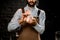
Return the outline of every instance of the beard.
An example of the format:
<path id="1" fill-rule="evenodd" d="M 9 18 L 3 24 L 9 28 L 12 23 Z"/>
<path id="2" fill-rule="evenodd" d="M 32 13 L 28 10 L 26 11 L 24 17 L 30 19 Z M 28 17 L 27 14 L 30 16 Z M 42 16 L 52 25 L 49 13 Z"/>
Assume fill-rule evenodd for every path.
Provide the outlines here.
<path id="1" fill-rule="evenodd" d="M 34 2 L 30 1 L 32 2 L 29 2 L 27 1 L 28 6 L 30 7 L 34 7 L 36 5 L 36 1 Z"/>

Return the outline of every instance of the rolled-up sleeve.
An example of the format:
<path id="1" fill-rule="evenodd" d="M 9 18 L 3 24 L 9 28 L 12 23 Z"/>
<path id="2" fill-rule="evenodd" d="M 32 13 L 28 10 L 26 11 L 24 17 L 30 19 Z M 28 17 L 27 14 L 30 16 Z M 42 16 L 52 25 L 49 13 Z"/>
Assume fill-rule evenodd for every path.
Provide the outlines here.
<path id="1" fill-rule="evenodd" d="M 39 24 L 37 23 L 38 24 L 34 26 L 35 30 L 41 34 L 43 34 L 43 33 L 45 30 L 45 20 L 46 18 L 45 11 L 41 10 L 39 17 Z"/>
<path id="2" fill-rule="evenodd" d="M 18 22 L 19 18 L 20 20 L 21 13 L 21 9 L 18 9 L 15 13 L 11 20 L 8 24 L 8 28 L 7 28 L 9 32 L 12 31 L 21 26 Z"/>

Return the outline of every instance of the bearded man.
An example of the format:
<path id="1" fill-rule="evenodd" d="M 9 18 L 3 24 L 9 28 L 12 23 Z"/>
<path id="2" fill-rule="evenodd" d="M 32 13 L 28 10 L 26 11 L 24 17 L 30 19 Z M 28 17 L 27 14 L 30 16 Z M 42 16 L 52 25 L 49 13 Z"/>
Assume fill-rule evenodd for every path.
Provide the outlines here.
<path id="1" fill-rule="evenodd" d="M 19 28 L 19 31 L 18 33 L 19 35 L 18 37 L 17 40 L 41 40 L 40 35 L 43 34 L 43 32 L 45 31 L 45 19 L 46 19 L 46 16 L 45 16 L 45 11 L 42 10 L 41 9 L 37 8 L 36 4 L 37 5 L 38 0 L 27 0 L 27 5 L 23 9 L 18 9 L 9 23 L 8 25 L 8 30 L 10 32 L 16 30 L 17 28 Z M 40 13 L 38 14 L 38 13 Z M 39 12 L 38 11 L 39 11 Z M 38 19 L 38 20 L 37 19 Z"/>

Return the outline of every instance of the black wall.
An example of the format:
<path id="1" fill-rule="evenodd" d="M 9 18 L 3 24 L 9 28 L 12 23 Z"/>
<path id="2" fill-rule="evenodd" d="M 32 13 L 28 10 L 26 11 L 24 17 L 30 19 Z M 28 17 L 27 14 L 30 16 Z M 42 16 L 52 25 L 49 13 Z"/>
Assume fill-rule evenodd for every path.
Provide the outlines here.
<path id="1" fill-rule="evenodd" d="M 42 40 L 55 40 L 55 33 L 56 31 L 60 31 L 59 25 L 60 26 L 59 24 L 60 22 L 59 16 L 60 18 L 59 13 L 59 1 L 57 0 L 39 0 L 39 4 L 38 8 L 39 8 L 45 11 L 46 13 L 46 28 L 45 26 L 46 29 L 44 33 L 42 35 Z M 25 1 L 26 2 L 25 0 L 1 0 L 0 3 L 0 34 L 1 32 L 0 36 L 1 34 L 0 39 L 2 38 L 4 40 L 9 40 L 9 35 L 10 37 L 9 31 L 8 33 L 7 28 L 8 24 L 13 16 L 17 9 L 25 6 L 26 5 Z M 57 2 L 58 2 L 58 3 L 57 4 Z"/>

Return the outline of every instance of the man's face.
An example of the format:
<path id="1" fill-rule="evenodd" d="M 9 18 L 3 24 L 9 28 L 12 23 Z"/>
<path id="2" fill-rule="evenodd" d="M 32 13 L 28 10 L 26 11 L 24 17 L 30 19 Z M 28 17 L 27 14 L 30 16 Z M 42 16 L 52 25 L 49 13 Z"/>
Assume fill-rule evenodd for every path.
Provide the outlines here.
<path id="1" fill-rule="evenodd" d="M 36 0 L 27 0 L 28 5 L 32 7 L 36 4 Z"/>

